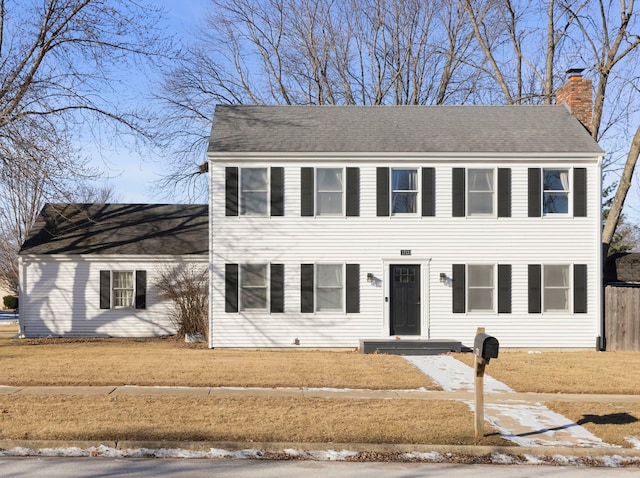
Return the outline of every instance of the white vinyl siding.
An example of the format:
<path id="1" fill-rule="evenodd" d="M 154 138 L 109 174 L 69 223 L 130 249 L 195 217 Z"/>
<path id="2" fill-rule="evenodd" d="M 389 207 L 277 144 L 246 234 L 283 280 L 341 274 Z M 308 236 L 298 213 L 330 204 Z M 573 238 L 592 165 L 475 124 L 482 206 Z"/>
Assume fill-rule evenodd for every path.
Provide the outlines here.
<path id="1" fill-rule="evenodd" d="M 322 157 L 302 154 L 280 160 L 273 157 L 228 157 L 221 154 L 211 161 L 211 214 L 212 286 L 211 315 L 212 347 L 291 347 L 296 338 L 301 347 L 357 347 L 360 339 L 389 337 L 388 268 L 390 264 L 421 264 L 421 338 L 462 340 L 465 345 L 472 344 L 477 327 L 482 326 L 505 347 L 594 347 L 599 331 L 600 296 L 599 291 L 600 198 L 598 194 L 587 194 L 587 217 L 557 217 L 550 221 L 528 217 L 528 168 L 569 169 L 568 164 L 587 168 L 588 191 L 599 191 L 600 181 L 597 158 L 572 158 L 562 161 L 554 157 L 475 158 L 411 158 L 396 156 L 376 161 L 363 157 Z M 266 164 L 284 168 L 285 215 L 276 219 L 268 217 L 250 217 L 244 222 L 226 218 L 220 206 L 224 200 L 224 167 L 249 165 L 262 168 Z M 224 312 L 224 263 L 284 263 L 284 291 L 286 298 L 283 314 L 245 315 Z M 301 167 L 341 167 L 359 167 L 359 217 L 327 216 L 319 220 L 301 217 Z M 548 312 L 541 314 L 528 314 L 528 264 L 585 264 L 590 272 L 587 277 L 587 313 Z M 481 215 L 467 221 L 452 217 L 452 168 L 485 169 L 511 168 L 511 217 L 500 217 Z M 301 264 L 360 264 L 360 314 L 347 314 L 343 311 L 325 311 L 313 314 L 301 313 Z M 393 169 L 408 170 L 433 166 L 436 180 L 435 215 L 430 217 L 407 214 L 378 218 L 376 206 L 376 172 L 382 161 L 389 168 L 389 185 Z M 494 264 L 494 313 L 452 314 L 452 281 L 439 281 L 440 272 L 451 278 L 453 264 Z M 511 264 L 511 314 L 497 314 L 497 264 Z M 410 251 L 411 256 L 401 255 L 401 251 Z M 365 279 L 371 273 L 371 283 Z"/>
<path id="2" fill-rule="evenodd" d="M 28 337 L 150 337 L 176 334 L 176 328 L 169 316 L 170 303 L 160 299 L 155 285 L 161 271 L 180 263 L 196 262 L 206 267 L 208 256 L 176 256 L 172 257 L 96 255 L 79 256 L 58 254 L 54 256 L 30 255 L 20 257 L 20 319 L 21 333 Z M 100 271 L 146 271 L 147 286 L 146 291 L 146 306 L 143 310 L 132 307 L 113 307 L 106 309 L 100 309 Z M 125 279 L 125 285 L 131 284 Z M 122 290 L 130 290 L 129 286 Z"/>

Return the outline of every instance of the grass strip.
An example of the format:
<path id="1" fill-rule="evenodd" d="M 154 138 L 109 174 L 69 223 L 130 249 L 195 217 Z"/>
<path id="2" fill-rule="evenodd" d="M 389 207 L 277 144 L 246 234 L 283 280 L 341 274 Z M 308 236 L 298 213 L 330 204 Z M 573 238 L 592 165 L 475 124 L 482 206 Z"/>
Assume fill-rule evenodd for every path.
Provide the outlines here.
<path id="1" fill-rule="evenodd" d="M 174 386 L 297 387 L 376 389 L 407 389 L 424 388 L 437 389 L 428 377 L 400 357 L 385 355 L 367 355 L 356 352 L 302 351 L 212 350 L 202 347 L 189 347 L 175 339 L 94 339 L 78 340 L 56 339 L 34 340 L 0 339 L 0 357 L 2 361 L 0 372 L 0 385 L 33 386 L 167 385 Z"/>
<path id="2" fill-rule="evenodd" d="M 478 440 L 474 439 L 473 416 L 465 404 L 449 401 L 389 400 L 354 400 L 317 398 L 245 397 L 105 396 L 55 395 L 0 395 L 0 437 L 4 439 L 65 440 L 155 440 L 316 442 L 460 444 L 501 445 L 508 444 L 487 425 L 486 436 Z"/>

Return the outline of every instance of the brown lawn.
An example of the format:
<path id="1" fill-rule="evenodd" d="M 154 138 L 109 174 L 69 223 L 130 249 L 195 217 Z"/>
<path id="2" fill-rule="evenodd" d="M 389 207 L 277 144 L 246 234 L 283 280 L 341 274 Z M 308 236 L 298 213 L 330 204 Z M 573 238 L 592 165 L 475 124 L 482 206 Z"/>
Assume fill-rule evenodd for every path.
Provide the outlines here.
<path id="1" fill-rule="evenodd" d="M 487 429 L 488 436 L 478 442 L 473 439 L 473 416 L 466 405 L 450 401 L 334 399 L 274 397 L 21 395 L 0 395 L 0 438 L 25 439 L 111 440 L 205 440 L 467 444 L 504 444 L 493 430 Z M 151 339 L 21 340 L 0 338 L 0 385 L 28 386 L 41 385 L 150 385 L 260 387 L 309 387 L 391 389 L 436 388 L 427 377 L 399 357 L 384 355 L 365 355 L 355 352 L 306 351 L 210 350 L 202 346 L 188 346 L 176 339 Z M 522 352 L 502 352 L 487 368 L 486 372 L 521 392 L 640 394 L 640 353 L 548 352 L 531 354 Z M 546 403 L 550 408 L 581 424 L 609 443 L 631 446 L 623 439 L 628 436 L 640 437 L 640 404 L 584 401 Z M 457 358 L 471 365 L 473 358 L 470 354 L 454 354 Z"/>

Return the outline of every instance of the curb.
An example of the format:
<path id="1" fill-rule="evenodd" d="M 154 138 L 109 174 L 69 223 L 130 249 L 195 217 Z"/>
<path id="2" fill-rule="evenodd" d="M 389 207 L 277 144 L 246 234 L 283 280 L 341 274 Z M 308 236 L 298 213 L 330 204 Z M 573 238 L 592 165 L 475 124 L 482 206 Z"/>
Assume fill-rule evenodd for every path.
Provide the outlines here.
<path id="1" fill-rule="evenodd" d="M 70 448 L 89 451 L 105 447 L 120 451 L 129 450 L 145 450 L 149 456 L 154 451 L 173 449 L 197 452 L 206 452 L 212 450 L 226 450 L 232 452 L 247 450 L 262 451 L 263 455 L 257 453 L 256 458 L 282 453 L 288 450 L 297 450 L 305 452 L 322 451 L 346 451 L 377 456 L 406 454 L 406 453 L 473 456 L 489 456 L 497 454 L 518 457 L 526 456 L 539 457 L 569 456 L 583 458 L 612 457 L 631 458 L 635 465 L 640 465 L 640 449 L 618 448 L 548 447 L 486 446 L 464 445 L 391 444 L 359 443 L 311 443 L 289 442 L 167 441 L 116 441 L 16 440 L 0 439 L 0 455 L 10 450 L 20 450 L 21 456 L 50 454 L 56 450 L 61 450 Z M 292 459 L 291 455 L 286 459 Z"/>

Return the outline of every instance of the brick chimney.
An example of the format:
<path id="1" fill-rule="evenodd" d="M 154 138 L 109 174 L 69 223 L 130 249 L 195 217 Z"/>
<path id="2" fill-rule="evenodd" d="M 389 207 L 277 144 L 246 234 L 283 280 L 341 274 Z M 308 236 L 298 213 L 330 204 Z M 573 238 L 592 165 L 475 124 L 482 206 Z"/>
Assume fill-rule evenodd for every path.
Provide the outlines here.
<path id="1" fill-rule="evenodd" d="M 583 69 L 571 69 L 567 71 L 568 79 L 566 83 L 559 88 L 556 93 L 556 104 L 566 103 L 574 115 L 585 127 L 590 133 L 592 132 L 593 96 L 592 81 L 589 79 L 585 79 L 582 75 Z"/>

